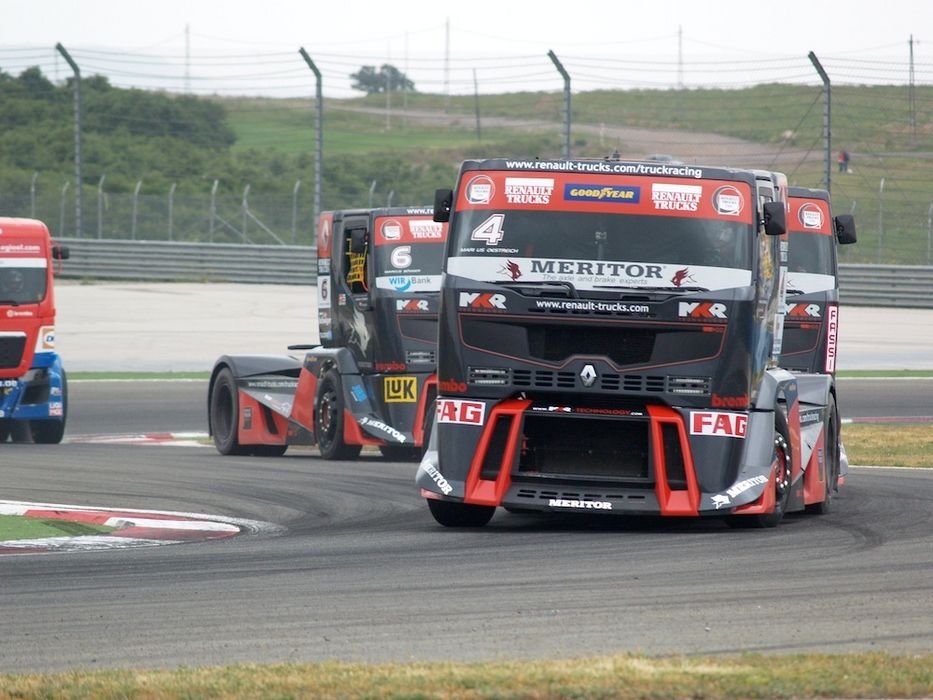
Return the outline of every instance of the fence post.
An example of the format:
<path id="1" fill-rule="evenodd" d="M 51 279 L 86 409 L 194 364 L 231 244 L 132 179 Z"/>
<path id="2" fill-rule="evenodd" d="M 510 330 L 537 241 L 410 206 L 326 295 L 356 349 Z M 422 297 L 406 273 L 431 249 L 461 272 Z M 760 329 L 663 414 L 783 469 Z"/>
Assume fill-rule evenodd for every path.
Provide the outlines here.
<path id="1" fill-rule="evenodd" d="M 173 208 L 174 194 L 176 189 L 177 183 L 173 182 L 171 186 L 170 186 L 168 202 L 168 240 L 173 241 Z"/>
<path id="2" fill-rule="evenodd" d="M 102 225 L 103 203 L 103 187 L 106 175 L 104 173 L 100 179 L 98 184 L 97 201 L 97 238 L 102 239 Z"/>
<path id="3" fill-rule="evenodd" d="M 248 242 L 247 233 L 248 209 L 248 195 L 250 188 L 250 184 L 247 184 L 244 189 L 242 197 L 243 225 L 241 235 L 244 243 Z"/>
<path id="4" fill-rule="evenodd" d="M 393 206 L 392 205 L 392 201 L 394 196 L 394 190 L 392 190 L 388 193 L 386 206 L 389 207 Z"/>
<path id="5" fill-rule="evenodd" d="M 63 186 L 61 193 L 60 206 L 60 222 L 58 236 L 63 238 L 65 234 L 65 200 L 67 191 L 70 184 L 67 180 Z"/>
<path id="6" fill-rule="evenodd" d="M 214 179 L 211 191 L 210 206 L 209 231 L 209 242 L 213 243 L 215 219 L 216 215 L 216 195 L 219 183 L 219 180 Z"/>
<path id="7" fill-rule="evenodd" d="M 35 212 L 36 186 L 36 183 L 39 173 L 34 171 L 31 182 L 30 191 L 30 200 L 31 204 L 30 209 L 30 217 L 34 219 L 36 215 Z"/>
<path id="8" fill-rule="evenodd" d="M 927 252 L 927 265 L 931 265 L 931 245 L 933 245 L 933 202 L 931 202 L 928 212 L 928 229 Z"/>
<path id="9" fill-rule="evenodd" d="M 878 241 L 878 245 L 877 262 L 880 263 L 883 249 L 883 237 L 884 233 L 883 224 L 883 196 L 885 180 L 883 176 L 880 180 L 879 191 L 879 202 L 878 225 L 879 236 Z"/>
<path id="10" fill-rule="evenodd" d="M 376 180 L 373 180 L 370 186 L 369 191 L 369 199 L 368 208 L 372 208 L 373 204 L 373 200 L 374 192 L 377 182 Z"/>
<path id="11" fill-rule="evenodd" d="M 138 209 L 138 197 L 142 184 L 142 180 L 139 180 L 136 185 L 133 196 L 132 218 L 131 231 L 131 239 L 136 240 L 137 221 Z"/>
<path id="12" fill-rule="evenodd" d="M 293 189 L 293 197 L 292 220 L 292 244 L 296 243 L 297 213 L 297 197 L 301 181 L 299 178 L 296 182 Z"/>

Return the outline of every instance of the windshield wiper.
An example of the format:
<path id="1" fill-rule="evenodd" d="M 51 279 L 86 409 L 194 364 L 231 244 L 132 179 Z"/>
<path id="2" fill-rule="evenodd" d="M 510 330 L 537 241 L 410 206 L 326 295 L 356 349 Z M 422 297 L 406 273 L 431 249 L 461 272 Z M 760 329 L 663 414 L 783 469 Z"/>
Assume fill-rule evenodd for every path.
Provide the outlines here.
<path id="1" fill-rule="evenodd" d="M 0 305 L 18 306 L 22 303 L 20 301 L 13 299 L 0 299 Z"/>
<path id="2" fill-rule="evenodd" d="M 659 286 L 641 287 L 619 286 L 596 286 L 595 289 L 600 289 L 623 290 L 637 292 L 702 292 L 709 291 L 708 288 L 697 286 L 667 286 L 663 287 Z"/>
<path id="3" fill-rule="evenodd" d="M 572 283 L 568 281 L 528 281 L 524 282 L 500 280 L 493 283 L 499 286 L 503 286 L 513 291 L 518 292 L 527 296 L 558 296 L 574 298 L 578 297 L 576 289 Z"/>

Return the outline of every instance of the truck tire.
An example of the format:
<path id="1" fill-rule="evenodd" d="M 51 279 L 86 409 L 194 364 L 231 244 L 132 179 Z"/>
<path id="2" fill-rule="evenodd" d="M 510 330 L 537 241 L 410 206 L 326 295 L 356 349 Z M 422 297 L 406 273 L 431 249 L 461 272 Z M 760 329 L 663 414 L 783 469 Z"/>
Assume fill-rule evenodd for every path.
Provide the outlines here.
<path id="1" fill-rule="evenodd" d="M 726 520 L 727 524 L 734 528 L 776 528 L 783 519 L 789 501 L 791 488 L 791 471 L 790 452 L 786 419 L 779 409 L 775 413 L 775 427 L 773 457 L 775 468 L 774 486 L 775 490 L 775 506 L 771 513 L 756 515 L 737 515 L 729 516 Z"/>
<path id="2" fill-rule="evenodd" d="M 223 455 L 240 455 L 247 454 L 248 450 L 238 442 L 238 431 L 239 409 L 238 392 L 235 379 L 232 371 L 229 367 L 223 367 L 219 372 L 211 390 L 209 401 L 209 422 L 210 430 L 217 451 Z"/>
<path id="3" fill-rule="evenodd" d="M 495 506 L 483 506 L 451 501 L 445 501 L 433 499 L 426 499 L 431 513 L 437 523 L 446 527 L 457 527 L 476 528 L 485 526 L 491 519 L 495 512 Z"/>
<path id="4" fill-rule="evenodd" d="M 322 457 L 329 460 L 352 460 L 358 457 L 362 449 L 362 445 L 349 445 L 344 442 L 344 416 L 345 406 L 340 376 L 336 370 L 330 369 L 325 372 L 319 384 L 315 408 L 315 430 L 319 451 Z"/>
<path id="5" fill-rule="evenodd" d="M 63 368 L 61 378 L 61 389 L 62 411 L 61 420 L 34 420 L 29 422 L 29 430 L 33 443 L 40 444 L 61 444 L 65 431 L 68 408 L 68 390 L 66 373 Z"/>
<path id="6" fill-rule="evenodd" d="M 9 438 L 12 430 L 11 423 L 10 419 L 0 419 L 0 443 L 6 442 Z"/>
<path id="7" fill-rule="evenodd" d="M 806 506 L 806 512 L 821 515 L 828 514 L 832 509 L 832 501 L 837 490 L 837 484 L 840 467 L 839 424 L 835 398 L 831 394 L 829 409 L 826 424 L 824 428 L 825 438 L 824 477 L 825 481 L 825 492 L 823 501 Z"/>

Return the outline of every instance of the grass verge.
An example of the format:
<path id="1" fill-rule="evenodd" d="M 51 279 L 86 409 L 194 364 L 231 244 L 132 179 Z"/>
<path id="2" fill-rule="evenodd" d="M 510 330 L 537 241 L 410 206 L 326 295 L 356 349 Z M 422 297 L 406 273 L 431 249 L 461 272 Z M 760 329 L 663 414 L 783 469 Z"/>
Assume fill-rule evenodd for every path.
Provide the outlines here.
<path id="1" fill-rule="evenodd" d="M 748 698 L 922 698 L 933 694 L 933 655 L 908 656 L 880 653 L 766 656 L 746 654 L 730 657 L 677 657 L 659 658 L 630 654 L 572 660 L 503 662 L 468 664 L 452 662 L 372 665 L 331 662 L 307 664 L 243 665 L 212 668 L 185 668 L 168 671 L 75 671 L 57 674 L 0 675 L 0 699 L 47 698 L 115 698 L 156 700 L 207 698 L 426 698 L 492 698 L 665 699 L 702 698 L 707 700 Z"/>
<path id="2" fill-rule="evenodd" d="M 98 535 L 115 531 L 114 527 L 50 518 L 35 518 L 16 515 L 0 515 L 0 541 L 24 539 L 33 539 L 66 536 Z"/>

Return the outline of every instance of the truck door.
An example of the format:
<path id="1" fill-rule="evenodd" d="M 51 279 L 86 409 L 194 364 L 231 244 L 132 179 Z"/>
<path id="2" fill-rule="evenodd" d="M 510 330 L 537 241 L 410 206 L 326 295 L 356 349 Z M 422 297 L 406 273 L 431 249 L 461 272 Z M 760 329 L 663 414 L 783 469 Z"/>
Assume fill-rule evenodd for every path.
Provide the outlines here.
<path id="1" fill-rule="evenodd" d="M 348 216 L 335 226 L 332 254 L 333 266 L 333 284 L 336 297 L 333 317 L 334 345 L 348 347 L 359 363 L 372 362 L 373 348 L 372 291 L 372 233 L 370 216 Z"/>

